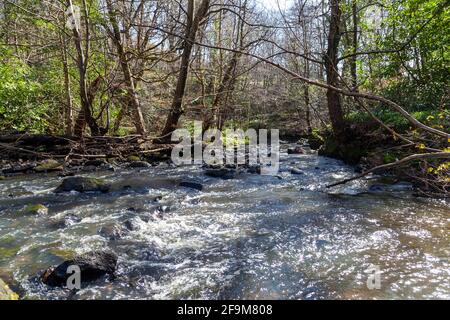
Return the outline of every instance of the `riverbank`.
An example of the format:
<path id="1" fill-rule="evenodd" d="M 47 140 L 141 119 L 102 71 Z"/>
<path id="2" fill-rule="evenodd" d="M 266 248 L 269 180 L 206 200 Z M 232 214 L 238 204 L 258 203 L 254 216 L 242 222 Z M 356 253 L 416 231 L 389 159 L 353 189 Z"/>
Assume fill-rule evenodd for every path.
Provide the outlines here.
<path id="1" fill-rule="evenodd" d="M 450 198 L 450 153 L 447 158 L 438 159 L 409 161 L 395 165 L 398 161 L 414 154 L 419 154 L 427 152 L 424 144 L 407 143 L 388 134 L 371 121 L 349 127 L 346 133 L 348 138 L 346 144 L 338 143 L 331 131 L 317 132 L 308 139 L 313 143 L 319 146 L 319 155 L 330 157 L 342 160 L 347 164 L 355 166 L 358 172 L 362 173 L 380 167 L 374 173 L 391 177 L 392 181 L 407 181 L 413 184 L 419 196 L 439 198 Z M 433 147 L 447 150 L 444 144 Z M 389 168 L 384 169 L 387 165 Z"/>

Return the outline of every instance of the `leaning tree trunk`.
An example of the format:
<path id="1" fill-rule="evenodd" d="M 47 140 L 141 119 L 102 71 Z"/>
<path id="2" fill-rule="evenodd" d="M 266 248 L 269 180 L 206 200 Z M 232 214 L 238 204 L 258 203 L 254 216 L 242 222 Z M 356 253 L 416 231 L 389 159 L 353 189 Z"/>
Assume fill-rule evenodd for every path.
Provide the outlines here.
<path id="1" fill-rule="evenodd" d="M 185 91 L 188 74 L 189 65 L 192 51 L 196 36 L 200 23 L 207 14 L 209 7 L 210 0 L 203 0 L 200 4 L 194 18 L 194 6 L 195 0 L 189 0 L 187 15 L 187 23 L 184 43 L 180 69 L 178 80 L 171 107 L 165 126 L 161 134 L 160 142 L 166 142 L 170 141 L 170 134 L 176 129 L 179 119 L 183 113 L 182 103 Z"/>
<path id="2" fill-rule="evenodd" d="M 331 12 L 328 40 L 328 48 L 325 60 L 327 79 L 327 84 L 333 87 L 339 87 L 338 60 L 338 50 L 341 37 L 340 27 L 341 21 L 341 11 L 339 5 L 339 0 L 330 0 Z M 344 144 L 346 140 L 345 135 L 345 122 L 341 104 L 341 98 L 339 93 L 335 90 L 327 89 L 327 104 L 332 128 L 338 142 Z"/>

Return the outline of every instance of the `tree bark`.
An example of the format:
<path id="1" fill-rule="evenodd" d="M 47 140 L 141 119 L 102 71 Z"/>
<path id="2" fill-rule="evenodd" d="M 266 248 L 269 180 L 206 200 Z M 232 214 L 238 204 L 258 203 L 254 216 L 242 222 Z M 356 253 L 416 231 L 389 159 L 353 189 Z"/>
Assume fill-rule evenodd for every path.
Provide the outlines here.
<path id="1" fill-rule="evenodd" d="M 187 23 L 181 63 L 178 80 L 171 107 L 165 126 L 161 134 L 160 142 L 165 142 L 170 141 L 170 134 L 176 129 L 179 119 L 183 113 L 182 105 L 187 79 L 191 55 L 196 36 L 200 23 L 207 14 L 209 7 L 210 0 L 202 0 L 194 18 L 194 0 L 189 0 L 187 14 Z"/>
<path id="2" fill-rule="evenodd" d="M 339 0 L 330 0 L 331 13 L 328 38 L 328 47 L 325 59 L 326 72 L 328 85 L 334 87 L 339 87 L 338 60 L 338 50 L 341 37 L 340 25 L 341 23 L 341 10 L 339 6 Z M 338 142 L 344 144 L 346 140 L 345 135 L 345 124 L 344 115 L 342 109 L 340 94 L 334 90 L 330 89 L 327 89 L 327 104 L 332 128 Z"/>

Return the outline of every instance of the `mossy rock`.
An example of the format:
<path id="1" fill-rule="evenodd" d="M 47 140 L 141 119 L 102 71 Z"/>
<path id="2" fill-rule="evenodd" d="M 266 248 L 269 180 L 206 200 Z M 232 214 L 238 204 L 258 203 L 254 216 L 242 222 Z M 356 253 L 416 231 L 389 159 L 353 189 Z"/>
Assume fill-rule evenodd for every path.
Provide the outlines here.
<path id="1" fill-rule="evenodd" d="M 133 155 L 129 155 L 131 156 L 128 156 L 127 160 L 133 162 L 137 161 L 141 161 L 141 158 L 139 156 Z"/>
<path id="2" fill-rule="evenodd" d="M 5 178 L 7 177 L 1 176 L 0 177 L 0 181 L 7 179 Z"/>
<path id="3" fill-rule="evenodd" d="M 51 159 L 50 159 L 42 161 L 39 165 L 37 165 L 34 169 L 34 171 L 39 172 L 58 171 L 62 171 L 63 169 L 63 165 L 59 162 L 55 160 Z"/>
<path id="4" fill-rule="evenodd" d="M 19 295 L 12 291 L 6 283 L 1 279 L 0 280 L 0 300 L 19 300 Z"/>
<path id="5" fill-rule="evenodd" d="M 67 260 L 71 259 L 76 255 L 75 251 L 71 250 L 67 250 L 59 248 L 51 248 L 49 251 L 49 253 L 53 255 L 62 259 L 63 260 Z"/>
<path id="6" fill-rule="evenodd" d="M 30 205 L 26 207 L 23 211 L 23 214 L 30 215 L 44 215 L 48 214 L 48 208 L 44 205 L 40 204 L 36 204 L 34 205 Z"/>
<path id="7" fill-rule="evenodd" d="M 0 247 L 0 258 L 9 258 L 13 257 L 19 252 L 20 248 L 20 246 L 17 246 L 8 248 Z"/>
<path id="8" fill-rule="evenodd" d="M 54 192 L 58 193 L 74 191 L 81 192 L 108 192 L 110 187 L 104 180 L 95 178 L 87 177 L 69 177 L 64 179 L 60 186 L 57 187 Z"/>

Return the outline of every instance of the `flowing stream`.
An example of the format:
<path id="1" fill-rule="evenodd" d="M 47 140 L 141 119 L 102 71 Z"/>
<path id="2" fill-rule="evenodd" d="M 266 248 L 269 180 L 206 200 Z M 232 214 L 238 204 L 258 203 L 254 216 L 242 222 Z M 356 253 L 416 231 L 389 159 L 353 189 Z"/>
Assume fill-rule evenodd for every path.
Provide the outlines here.
<path id="1" fill-rule="evenodd" d="M 186 188 L 144 188 L 122 192 L 82 194 L 78 193 L 56 194 L 52 192 L 63 179 L 55 174 L 13 177 L 0 182 L 0 277 L 20 288 L 24 297 L 30 299 L 351 299 L 427 299 L 431 298 L 450 299 L 450 205 L 444 201 L 415 197 L 406 185 L 369 187 L 375 181 L 356 181 L 327 191 L 324 186 L 354 174 L 354 169 L 337 160 L 310 155 L 288 155 L 283 151 L 279 177 L 244 174 L 235 179 L 225 180 L 205 176 L 203 168 L 165 166 L 89 174 L 111 181 L 164 178 L 187 178 L 199 180 L 204 185 L 203 192 Z M 75 254 L 108 248 L 120 256 L 115 278 L 103 278 L 74 293 L 61 288 L 50 288 L 36 280 L 34 276 L 51 265 L 57 265 Z M 133 223 L 133 230 L 116 239 L 105 238 L 99 231 L 102 227 L 122 224 L 126 221 Z M 32 216 L 19 214 L 27 204 L 45 204 L 50 209 L 47 216 Z M 373 266 L 379 270 L 380 288 L 369 288 L 367 284 Z M 290 174 L 291 167 L 299 168 L 304 174 Z"/>

